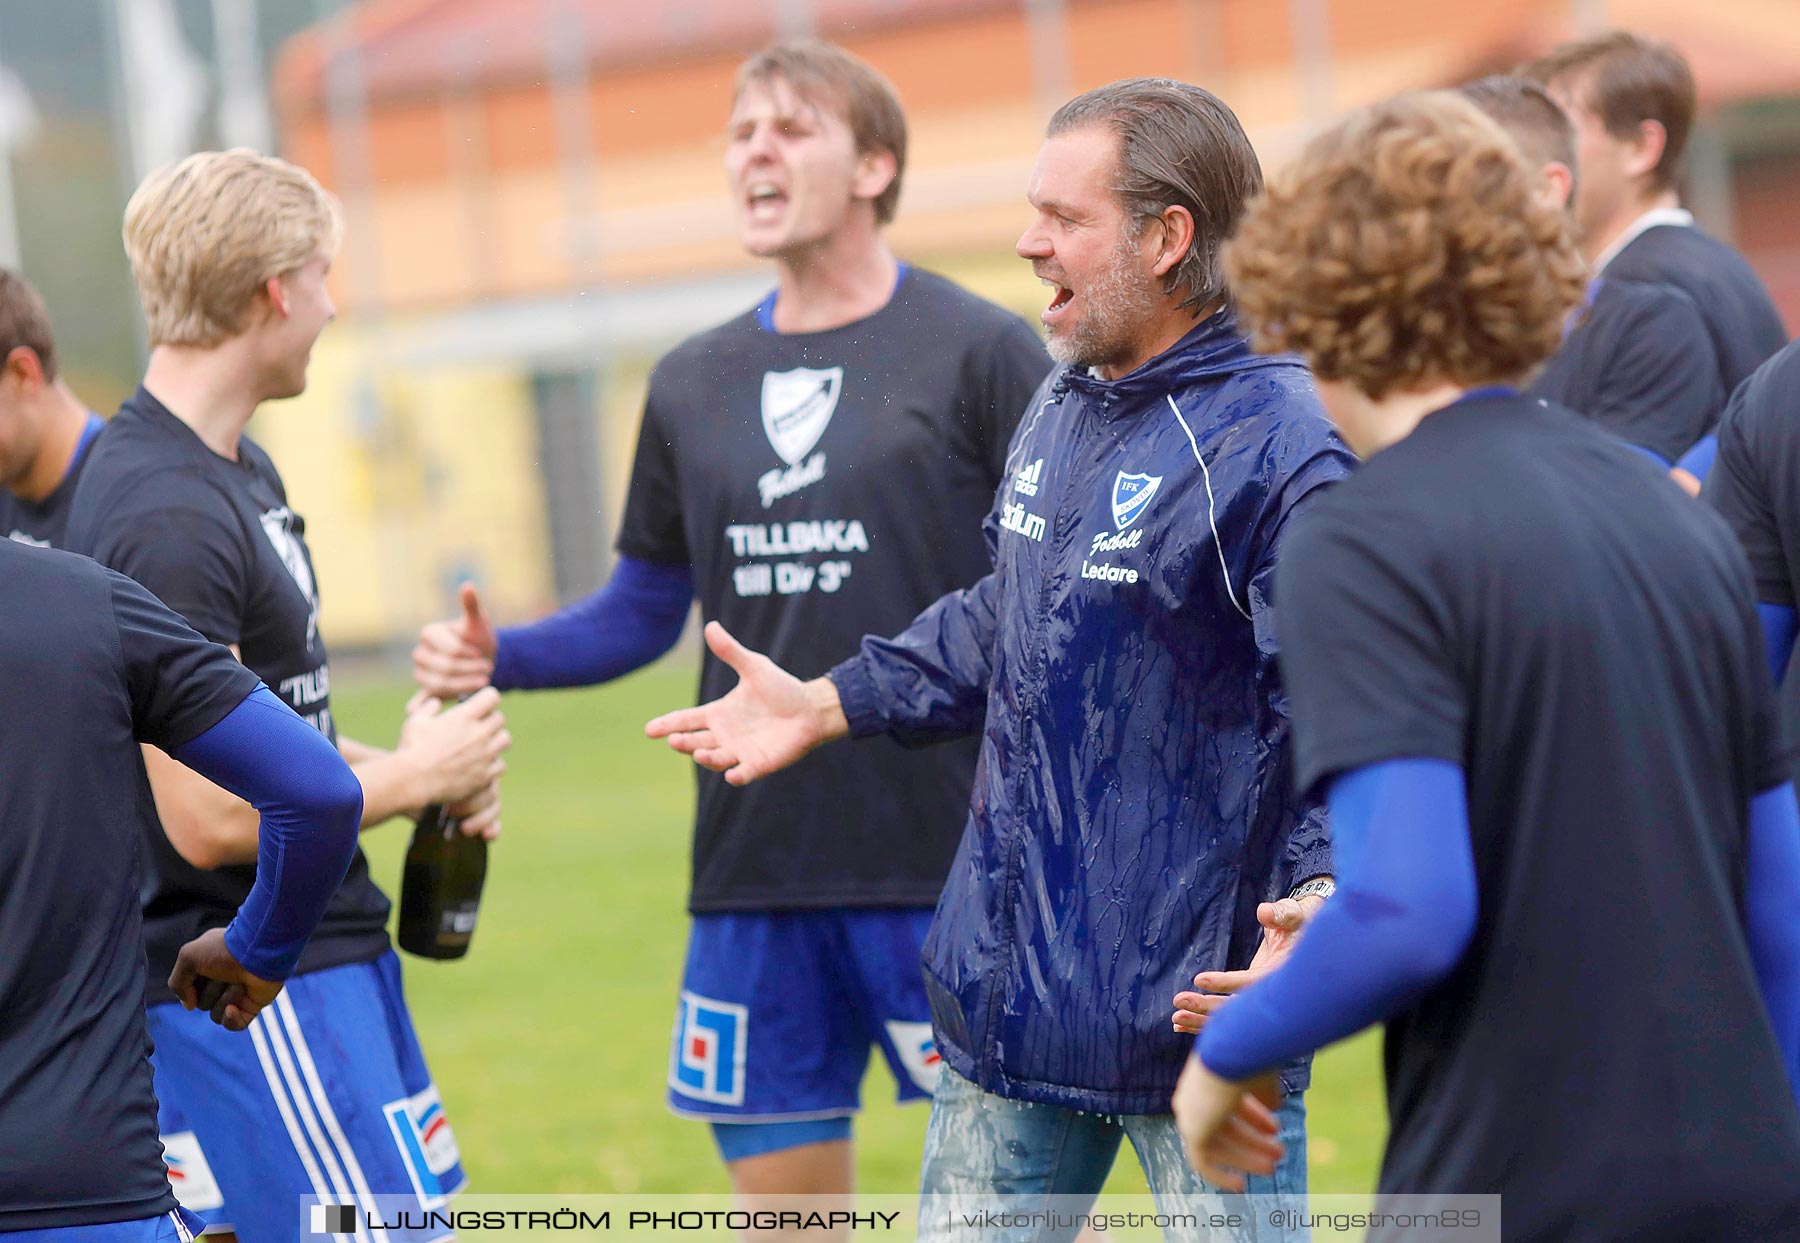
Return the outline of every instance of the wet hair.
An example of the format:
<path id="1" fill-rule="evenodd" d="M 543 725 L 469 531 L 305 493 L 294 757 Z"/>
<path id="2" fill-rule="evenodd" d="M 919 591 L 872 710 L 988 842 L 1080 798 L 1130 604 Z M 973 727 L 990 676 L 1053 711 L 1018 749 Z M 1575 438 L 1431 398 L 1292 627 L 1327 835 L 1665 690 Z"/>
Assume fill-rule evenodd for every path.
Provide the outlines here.
<path id="1" fill-rule="evenodd" d="M 1220 99 L 1198 86 L 1163 78 L 1132 78 L 1094 89 L 1064 104 L 1049 121 L 1049 136 L 1101 125 L 1117 136 L 1119 147 L 1114 191 L 1140 231 L 1172 205 L 1182 207 L 1194 218 L 1195 238 L 1187 253 L 1165 277 L 1165 293 L 1180 295 L 1180 307 L 1197 310 L 1225 296 L 1227 285 L 1219 249 L 1235 229 L 1247 203 L 1263 186 L 1259 160 L 1236 115 Z"/>

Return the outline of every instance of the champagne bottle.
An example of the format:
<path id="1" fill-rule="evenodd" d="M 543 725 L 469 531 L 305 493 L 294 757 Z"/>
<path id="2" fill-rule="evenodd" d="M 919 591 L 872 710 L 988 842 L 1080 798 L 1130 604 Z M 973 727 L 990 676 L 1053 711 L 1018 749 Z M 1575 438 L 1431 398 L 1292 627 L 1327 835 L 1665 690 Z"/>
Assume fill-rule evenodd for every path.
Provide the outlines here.
<path id="1" fill-rule="evenodd" d="M 487 839 L 462 833 L 459 819 L 448 815 L 443 804 L 432 804 L 422 811 L 404 861 L 398 934 L 400 948 L 420 957 L 443 960 L 456 959 L 466 954 L 475 928 L 487 865 Z"/>

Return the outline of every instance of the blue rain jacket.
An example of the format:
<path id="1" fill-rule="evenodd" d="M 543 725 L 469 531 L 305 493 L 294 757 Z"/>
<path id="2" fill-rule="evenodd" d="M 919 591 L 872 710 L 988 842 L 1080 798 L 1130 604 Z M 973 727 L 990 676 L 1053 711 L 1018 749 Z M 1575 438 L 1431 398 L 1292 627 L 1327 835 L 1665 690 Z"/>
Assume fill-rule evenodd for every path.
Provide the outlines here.
<path id="1" fill-rule="evenodd" d="M 1327 422 L 1308 371 L 1293 358 L 1256 356 L 1224 310 L 1139 369 L 1111 383 L 1061 367 L 1046 380 L 1020 424 L 986 533 L 995 571 L 972 587 L 942 598 L 896 639 L 866 638 L 858 655 L 831 671 L 854 736 L 884 733 L 915 745 L 981 729 L 982 745 L 969 818 L 924 953 L 939 1051 L 957 1072 L 1001 1096 L 1105 1113 L 1164 1113 L 1192 1039 L 1172 1031 L 1173 998 L 1200 970 L 1244 968 L 1261 940 L 1254 907 L 1332 866 L 1323 809 L 1295 796 L 1272 613 L 1273 566 L 1286 524 L 1316 490 L 1348 473 L 1355 460 Z M 1283 1074 L 1289 1091 L 1306 1086 L 1304 1063 Z"/>

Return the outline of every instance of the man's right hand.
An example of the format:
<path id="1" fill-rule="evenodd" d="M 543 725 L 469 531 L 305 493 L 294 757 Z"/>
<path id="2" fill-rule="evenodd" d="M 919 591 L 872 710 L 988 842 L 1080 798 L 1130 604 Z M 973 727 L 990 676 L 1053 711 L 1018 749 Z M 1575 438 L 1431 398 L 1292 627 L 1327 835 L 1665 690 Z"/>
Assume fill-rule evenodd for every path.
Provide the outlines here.
<path id="1" fill-rule="evenodd" d="M 471 694 L 486 686 L 491 678 L 497 649 L 497 634 L 482 608 L 476 586 L 465 582 L 460 589 L 462 614 L 454 619 L 429 623 L 423 627 L 412 655 L 415 680 L 420 688 L 429 695 L 448 700 Z"/>
<path id="2" fill-rule="evenodd" d="M 712 653 L 739 674 L 739 683 L 730 693 L 710 703 L 656 717 L 645 726 L 649 738 L 667 738 L 672 749 L 691 755 L 701 766 L 724 773 L 728 783 L 741 786 L 791 765 L 818 746 L 849 733 L 835 685 L 826 677 L 803 683 L 764 656 L 740 645 L 718 622 L 708 623 L 704 637 Z"/>
<path id="3" fill-rule="evenodd" d="M 418 694 L 408 705 L 396 752 L 412 761 L 420 775 L 420 804 L 439 803 L 456 804 L 468 801 L 498 780 L 506 765 L 501 757 L 513 742 L 499 707 L 500 693 L 490 687 L 478 691 L 460 704 L 444 709 L 436 698 Z"/>
<path id="4" fill-rule="evenodd" d="M 213 928 L 181 947 L 168 984 L 189 1011 L 205 1005 L 214 1021 L 232 1031 L 243 1032 L 262 1008 L 270 1004 L 281 991 L 282 984 L 257 977 L 245 969 L 227 947 L 223 928 Z M 201 990 L 203 982 L 207 985 L 203 1002 Z"/>

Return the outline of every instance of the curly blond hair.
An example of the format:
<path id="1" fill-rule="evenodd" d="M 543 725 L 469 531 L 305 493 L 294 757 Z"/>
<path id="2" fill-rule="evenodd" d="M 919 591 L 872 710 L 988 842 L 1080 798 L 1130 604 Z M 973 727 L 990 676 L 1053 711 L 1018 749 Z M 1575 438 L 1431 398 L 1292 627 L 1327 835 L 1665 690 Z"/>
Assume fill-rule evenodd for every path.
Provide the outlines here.
<path id="1" fill-rule="evenodd" d="M 209 348 L 239 334 L 257 292 L 272 278 L 297 269 L 322 252 L 328 256 L 338 247 L 342 223 L 336 200 L 302 167 L 243 148 L 197 153 L 150 174 L 131 197 L 124 216 L 123 240 L 145 315 L 149 344 Z"/>
<path id="2" fill-rule="evenodd" d="M 1449 383 L 1467 386 L 1521 379 L 1558 348 L 1566 315 L 1582 298 L 1588 276 L 1566 213 L 1538 197 L 1539 173 L 1526 165 L 1510 138 L 1471 102 L 1447 91 L 1405 95 L 1352 113 L 1323 133 L 1254 201 L 1225 258 L 1239 312 L 1260 351 L 1300 353 L 1322 380 L 1347 382 L 1371 398 Z"/>

